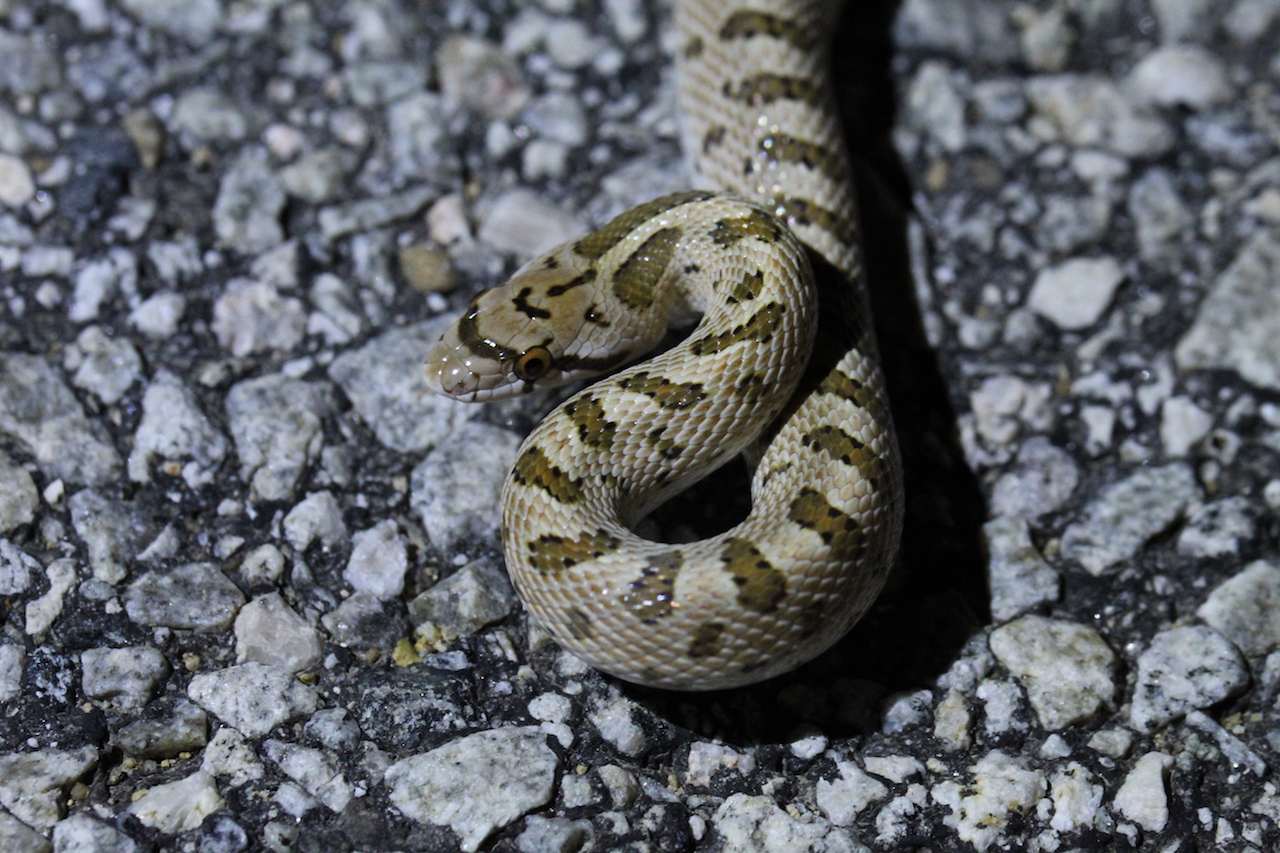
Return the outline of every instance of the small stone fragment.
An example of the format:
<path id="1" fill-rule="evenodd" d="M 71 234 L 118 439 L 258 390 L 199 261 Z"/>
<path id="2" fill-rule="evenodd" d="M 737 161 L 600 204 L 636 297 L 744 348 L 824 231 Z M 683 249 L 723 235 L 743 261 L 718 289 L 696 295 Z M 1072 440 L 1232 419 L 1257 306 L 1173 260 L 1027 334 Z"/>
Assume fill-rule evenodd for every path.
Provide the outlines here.
<path id="1" fill-rule="evenodd" d="M 98 754 L 94 748 L 86 746 L 73 751 L 49 749 L 0 755 L 0 802 L 12 815 L 33 828 L 46 831 L 53 827 L 65 813 L 67 788 L 97 766 Z"/>
<path id="2" fill-rule="evenodd" d="M 190 699 L 247 737 L 258 737 L 269 733 L 275 726 L 313 714 L 318 706 L 318 696 L 314 690 L 300 682 L 289 672 L 255 662 L 246 662 L 208 673 L 200 673 L 192 678 L 187 691 Z"/>
<path id="3" fill-rule="evenodd" d="M 1172 757 L 1163 753 L 1150 752 L 1140 758 L 1128 774 L 1115 796 L 1113 804 L 1116 810 L 1149 832 L 1161 832 L 1167 824 L 1169 816 L 1166 775 L 1173 762 Z"/>
<path id="4" fill-rule="evenodd" d="M 1225 636 L 1246 655 L 1252 657 L 1264 655 L 1280 646 L 1280 568 L 1264 560 L 1258 560 L 1216 587 L 1197 611 L 1197 616 Z"/>
<path id="5" fill-rule="evenodd" d="M 216 233 L 221 243 L 246 255 L 256 255 L 282 243 L 285 236 L 279 220 L 286 202 L 286 196 L 276 177 L 263 158 L 250 151 L 238 158 L 223 177 L 213 211 L 213 220 Z"/>
<path id="6" fill-rule="evenodd" d="M 156 759 L 174 758 L 185 752 L 196 752 L 208 743 L 208 722 L 206 712 L 184 698 L 173 702 L 162 701 L 149 706 L 144 717 L 122 727 L 113 738 L 122 751 L 137 759 Z"/>
<path id="7" fill-rule="evenodd" d="M 1190 711 L 1207 708 L 1242 690 L 1249 682 L 1248 672 L 1238 651 L 1218 632 L 1203 625 L 1169 629 L 1156 635 L 1148 647 L 1138 658 L 1135 690 L 1131 708 L 1131 722 L 1138 731 L 1148 732 Z"/>
<path id="8" fill-rule="evenodd" d="M 448 253 L 440 247 L 422 243 L 404 246 L 399 253 L 399 262 L 401 270 L 411 287 L 420 293 L 449 292 L 455 288 L 457 280 L 457 275 Z"/>
<path id="9" fill-rule="evenodd" d="M 0 450 L 0 534 L 5 534 L 24 524 L 30 523 L 34 518 L 39 502 L 39 497 L 33 479 L 27 470 L 13 461 L 8 455 Z"/>
<path id="10" fill-rule="evenodd" d="M 132 620 L 141 625 L 166 627 L 206 633 L 227 629 L 245 601 L 244 593 L 212 563 L 189 563 L 170 569 L 158 569 L 143 573 L 128 585 L 123 598 L 126 611 Z"/>
<path id="11" fill-rule="evenodd" d="M 151 697 L 159 683 L 169 672 L 169 666 L 161 650 L 148 646 L 125 648 L 102 648 L 88 649 L 81 653 L 82 683 L 85 694 L 91 698 L 113 705 L 123 711 L 130 711 L 143 707 Z"/>
<path id="12" fill-rule="evenodd" d="M 409 606 L 411 622 L 417 626 L 430 625 L 453 632 L 458 636 L 470 636 L 485 626 L 505 618 L 515 606 L 515 594 L 505 574 L 491 563 L 477 561 L 469 564 L 459 571 L 434 585 L 412 601 Z"/>
<path id="13" fill-rule="evenodd" d="M 1177 549 L 1180 554 L 1198 557 L 1216 557 L 1240 553 L 1242 547 L 1253 541 L 1257 534 L 1257 513 L 1251 500 L 1241 495 L 1203 504 L 1191 512 L 1178 538 Z"/>
<path id="14" fill-rule="evenodd" d="M 1046 269 L 1038 274 L 1026 302 L 1031 309 L 1064 330 L 1079 330 L 1088 328 L 1098 321 L 1114 297 L 1115 292 L 1125 277 L 1124 271 L 1113 257 L 1096 258 L 1076 258 Z"/>
<path id="15" fill-rule="evenodd" d="M 517 188 L 508 191 L 494 201 L 479 229 L 478 236 L 481 241 L 502 252 L 520 257 L 530 257 L 583 234 L 586 230 L 578 220 L 546 202 L 529 190 Z"/>
<path id="16" fill-rule="evenodd" d="M 1161 468 L 1141 469 L 1124 479 L 1106 488 L 1099 497 L 1085 508 L 1082 518 L 1068 526 L 1062 537 L 1061 553 L 1065 558 L 1077 561 L 1091 574 L 1095 576 L 1124 561 L 1131 559 L 1148 540 L 1167 529 L 1200 499 L 1200 491 L 1191 468 L 1184 464 L 1173 464 Z"/>
<path id="17" fill-rule="evenodd" d="M 484 731 L 456 739 L 436 749 L 400 760 L 389 767 L 384 777 L 392 802 L 408 819 L 450 827 L 459 836 L 463 851 L 474 853 L 494 829 L 508 825 L 522 815 L 551 801 L 559 759 L 546 743 L 546 736 L 537 725 Z"/>
<path id="18" fill-rule="evenodd" d="M 445 97 L 463 105 L 488 119 L 510 119 L 515 117 L 530 97 L 530 90 L 522 79 L 519 67 L 514 60 L 503 52 L 500 46 L 479 38 L 457 35 L 449 38 L 441 45 L 435 57 L 441 90 Z"/>
<path id="19" fill-rule="evenodd" d="M 185 832 L 198 828 L 208 816 L 225 808 L 226 804 L 218 792 L 214 777 L 205 771 L 199 770 L 184 779 L 153 787 L 130 805 L 128 811 L 146 825 L 163 833 L 174 834 Z"/>
<path id="20" fill-rule="evenodd" d="M 405 574 L 409 566 L 406 540 L 395 521 L 391 519 L 384 519 L 372 528 L 357 532 L 352 538 L 352 554 L 343 575 L 344 580 L 355 590 L 363 590 L 371 593 L 381 600 L 388 600 L 399 596 L 404 587 Z"/>
<path id="21" fill-rule="evenodd" d="M 1233 96 L 1233 89 L 1225 67 L 1219 58 L 1204 48 L 1190 44 L 1164 45 L 1146 56 L 1130 71 L 1129 84 L 1141 99 L 1162 106 L 1180 106 L 1195 110 L 1204 110 L 1227 101 Z"/>
<path id="22" fill-rule="evenodd" d="M 305 333 L 307 320 L 301 301 L 295 298 L 281 296 L 275 287 L 268 283 L 244 278 L 236 278 L 227 283 L 226 289 L 214 304 L 212 328 L 221 346 L 236 357 L 244 357 L 254 353 L 274 350 L 289 351 L 300 343 Z"/>
<path id="23" fill-rule="evenodd" d="M 1021 518 L 1000 517 L 986 523 L 983 528 L 990 560 L 988 568 L 992 616 L 999 621 L 1004 621 L 1043 602 L 1058 600 L 1060 582 L 1058 574 L 1041 555 L 1032 542 L 1026 522 Z"/>
<path id="24" fill-rule="evenodd" d="M 1105 706 L 1114 704 L 1117 687 L 1113 678 L 1116 657 L 1096 631 L 1081 624 L 1029 615 L 997 628 L 990 636 L 991 650 L 1001 662 L 1022 684 L 1043 727 L 1051 731 L 1059 731 L 1070 725 L 1090 719 Z"/>
<path id="25" fill-rule="evenodd" d="M 241 477 L 251 486 L 255 499 L 264 501 L 285 500 L 291 497 L 310 464 L 319 459 L 324 442 L 323 421 L 335 409 L 330 387 L 326 383 L 296 380 L 277 373 L 243 381 L 230 388 L 226 402 L 227 415 L 240 464 Z"/>
<path id="26" fill-rule="evenodd" d="M 191 460 L 179 468 L 184 480 L 193 488 L 210 482 L 229 449 L 227 440 L 201 409 L 193 392 L 174 374 L 161 370 L 144 393 L 142 404 L 143 414 L 135 435 L 134 448 L 128 459 L 129 478 L 136 482 L 148 482 L 151 478 L 151 466 L 159 459 L 176 466 L 184 460 Z"/>
<path id="27" fill-rule="evenodd" d="M 964 786 L 950 779 L 935 785 L 930 793 L 935 801 L 951 809 L 951 813 L 943 818 L 944 823 L 956 830 L 961 840 L 971 843 L 980 852 L 1000 841 L 1011 817 L 1016 814 L 1025 814 L 1035 807 L 1047 790 L 1048 785 L 1043 771 L 1027 768 L 1022 760 L 996 749 L 989 752 L 968 769 L 973 775 L 973 782 Z"/>
<path id="28" fill-rule="evenodd" d="M 888 795 L 889 789 L 881 782 L 872 777 L 851 761 L 837 762 L 838 778 L 831 781 L 824 779 L 818 781 L 815 792 L 815 801 L 824 815 L 836 826 L 851 826 L 858 815 L 872 803 L 882 799 Z"/>
<path id="29" fill-rule="evenodd" d="M 467 430 L 458 432 L 436 446 L 412 472 L 410 505 L 419 513 L 431 543 L 447 553 L 460 543 L 482 541 L 493 537 L 498 528 L 501 489 L 519 446 L 519 439 L 512 431 L 475 423 Z"/>
<path id="30" fill-rule="evenodd" d="M 254 661 L 290 672 L 299 672 L 318 664 L 323 651 L 323 645 L 318 632 L 289 606 L 278 592 L 273 592 L 254 599 L 239 610 L 234 623 L 237 662 Z"/>
<path id="31" fill-rule="evenodd" d="M 333 812 L 340 814 L 354 795 L 352 786 L 345 778 L 340 768 L 336 757 L 320 749 L 306 747 L 269 738 L 264 744 L 268 756 L 280 767 L 281 771 Z"/>

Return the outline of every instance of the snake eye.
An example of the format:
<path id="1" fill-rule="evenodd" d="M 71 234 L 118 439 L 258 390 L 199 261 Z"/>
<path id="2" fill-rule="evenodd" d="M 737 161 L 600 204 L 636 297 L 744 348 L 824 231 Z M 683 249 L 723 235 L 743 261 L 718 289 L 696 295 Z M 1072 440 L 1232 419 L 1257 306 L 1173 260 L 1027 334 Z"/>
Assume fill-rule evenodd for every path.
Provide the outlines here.
<path id="1" fill-rule="evenodd" d="M 544 346 L 534 346 L 524 352 L 517 360 L 514 367 L 517 377 L 526 382 L 534 382 L 546 375 L 552 365 L 552 355 Z"/>

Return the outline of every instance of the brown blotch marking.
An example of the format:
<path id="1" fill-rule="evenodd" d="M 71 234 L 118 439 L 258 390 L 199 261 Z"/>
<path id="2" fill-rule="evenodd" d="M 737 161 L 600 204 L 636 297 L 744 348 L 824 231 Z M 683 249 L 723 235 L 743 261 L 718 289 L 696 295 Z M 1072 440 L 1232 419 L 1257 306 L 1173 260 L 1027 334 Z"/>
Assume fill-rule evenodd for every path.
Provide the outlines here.
<path id="1" fill-rule="evenodd" d="M 621 349 L 606 356 L 585 357 L 569 354 L 562 356 L 554 363 L 563 373 L 570 373 L 576 371 L 589 371 L 595 373 L 601 373 L 609 370 L 627 361 L 631 354 L 628 349 Z"/>
<path id="2" fill-rule="evenodd" d="M 696 355 L 717 353 L 736 343 L 752 340 L 763 342 L 769 341 L 780 325 L 782 313 L 786 310 L 780 303 L 771 302 L 746 321 L 725 332 L 709 336 L 690 343 L 690 350 Z"/>
<path id="3" fill-rule="evenodd" d="M 702 149 L 704 153 L 709 153 L 711 149 L 722 144 L 727 132 L 727 128 L 722 125 L 713 125 L 706 130 L 702 142 Z"/>
<path id="4" fill-rule="evenodd" d="M 852 243 L 856 238 L 856 228 L 854 224 L 831 210 L 804 199 L 794 198 L 785 198 L 777 201 L 777 206 L 781 217 L 788 220 L 795 226 L 813 226 L 823 229 L 843 243 Z"/>
<path id="5" fill-rule="evenodd" d="M 512 471 L 512 478 L 519 484 L 541 488 L 558 501 L 562 503 L 578 503 L 584 498 L 581 480 L 573 477 L 551 462 L 542 449 L 535 445 L 521 454 Z"/>
<path id="6" fill-rule="evenodd" d="M 823 452 L 847 465 L 862 465 L 866 445 L 835 425 L 827 424 L 810 431 L 802 437 L 802 443 L 816 452 Z"/>
<path id="7" fill-rule="evenodd" d="M 731 246 L 747 238 L 754 238 L 766 243 L 775 243 L 782 238 L 782 225 L 774 218 L 757 210 L 743 216 L 718 220 L 711 232 L 712 241 L 721 246 Z"/>
<path id="8" fill-rule="evenodd" d="M 703 40 L 699 37 L 695 36 L 690 38 L 683 48 L 683 54 L 686 59 L 696 59 L 701 55 L 705 47 Z"/>
<path id="9" fill-rule="evenodd" d="M 743 78 L 736 89 L 729 82 L 723 86 L 723 94 L 728 98 L 753 106 L 767 105 L 782 100 L 801 102 L 814 106 L 820 105 L 823 99 L 822 90 L 815 86 L 809 79 L 769 73 L 761 73 Z"/>
<path id="10" fill-rule="evenodd" d="M 864 390 L 865 386 L 862 382 L 849 376 L 838 370 L 833 370 L 823 378 L 817 389 L 817 394 L 832 394 L 852 401 L 860 406 L 866 406 Z"/>
<path id="11" fill-rule="evenodd" d="M 827 546 L 845 558 L 851 558 L 855 552 L 861 548 L 863 536 L 857 521 L 854 517 L 831 505 L 823 494 L 811 488 L 804 488 L 791 503 L 788 512 L 788 518 L 800 526 L 816 532 Z"/>
<path id="12" fill-rule="evenodd" d="M 594 533 L 587 533 L 577 539 L 551 534 L 544 534 L 537 539 L 526 542 L 531 563 L 535 570 L 544 574 L 556 573 L 569 569 L 580 563 L 599 558 L 617 549 L 620 543 L 616 538 L 602 529 Z"/>
<path id="13" fill-rule="evenodd" d="M 608 419 L 601 403 L 588 392 L 566 404 L 565 410 L 571 420 L 577 428 L 580 440 L 585 444 L 599 450 L 605 450 L 611 446 L 617 431 L 617 423 Z"/>
<path id="14" fill-rule="evenodd" d="M 764 394 L 766 390 L 766 378 L 764 372 L 756 372 L 744 375 L 737 385 L 738 393 L 746 400 L 753 403 L 759 400 Z"/>
<path id="15" fill-rule="evenodd" d="M 652 219 L 681 205 L 710 198 L 715 194 L 708 191 L 687 191 L 661 197 L 632 208 L 617 217 L 603 227 L 579 240 L 574 247 L 576 253 L 591 260 L 597 260 L 619 243 L 628 235 Z"/>
<path id="16" fill-rule="evenodd" d="M 587 270 L 580 275 L 566 282 L 550 286 L 546 290 L 546 295 L 553 298 L 558 297 L 575 288 L 594 282 L 598 273 L 594 270 Z"/>
<path id="17" fill-rule="evenodd" d="M 682 455 L 688 446 L 677 443 L 674 439 L 664 437 L 667 426 L 660 426 L 649 432 L 647 436 L 655 448 L 664 458 L 675 459 Z"/>
<path id="18" fill-rule="evenodd" d="M 552 316 L 551 312 L 545 309 L 532 305 L 528 301 L 528 297 L 532 292 L 532 287 L 525 287 L 520 289 L 512 300 L 514 307 L 519 311 L 532 319 L 547 319 Z"/>
<path id="19" fill-rule="evenodd" d="M 801 629 L 800 638 L 806 639 L 818 633 L 825 624 L 825 603 L 823 599 L 813 601 L 803 608 L 798 620 Z"/>
<path id="20" fill-rule="evenodd" d="M 645 622 L 651 624 L 672 613 L 674 583 L 682 565 L 682 557 L 678 551 L 672 550 L 650 556 L 642 570 L 640 577 L 630 583 L 627 592 L 621 596 L 620 602 Z"/>
<path id="21" fill-rule="evenodd" d="M 657 231 L 649 237 L 619 265 L 613 276 L 613 292 L 623 303 L 633 308 L 646 308 L 653 304 L 656 286 L 666 271 L 681 235 L 681 230 L 674 226 Z"/>
<path id="22" fill-rule="evenodd" d="M 662 407 L 670 409 L 684 409 L 706 398 L 706 394 L 703 383 L 680 383 L 646 372 L 640 372 L 623 378 L 618 383 L 620 388 L 650 397 Z"/>
<path id="23" fill-rule="evenodd" d="M 756 11 L 742 11 L 732 14 L 722 27 L 719 36 L 722 40 L 748 39 L 761 35 L 765 35 L 785 41 L 800 50 L 807 51 L 812 48 L 813 38 L 803 27 L 794 21 L 778 15 Z"/>
<path id="24" fill-rule="evenodd" d="M 577 640 L 586 640 L 591 638 L 594 632 L 590 617 L 580 609 L 574 608 L 568 612 L 568 629 L 572 637 Z"/>
<path id="25" fill-rule="evenodd" d="M 762 292 L 764 285 L 764 272 L 758 268 L 755 273 L 745 273 L 742 278 L 734 287 L 727 298 L 730 302 L 737 303 L 753 300 Z"/>
<path id="26" fill-rule="evenodd" d="M 782 572 L 774 567 L 753 544 L 743 538 L 730 538 L 721 557 L 738 590 L 736 600 L 743 607 L 757 613 L 772 613 L 786 593 L 786 580 Z"/>
<path id="27" fill-rule="evenodd" d="M 690 658 L 698 659 L 713 656 L 719 652 L 721 645 L 721 637 L 726 626 L 718 621 L 701 624 L 691 635 L 687 653 Z"/>
<path id="28" fill-rule="evenodd" d="M 799 163 L 822 173 L 835 180 L 843 178 L 843 162 L 831 149 L 803 139 L 785 134 L 778 133 L 766 136 L 759 143 L 760 152 L 774 161 L 784 163 Z"/>
<path id="29" fill-rule="evenodd" d="M 484 358 L 500 361 L 513 361 L 519 356 L 518 352 L 511 348 L 503 346 L 487 338 L 480 332 L 478 324 L 478 309 L 474 305 L 458 320 L 457 331 L 460 343 L 474 355 Z"/>

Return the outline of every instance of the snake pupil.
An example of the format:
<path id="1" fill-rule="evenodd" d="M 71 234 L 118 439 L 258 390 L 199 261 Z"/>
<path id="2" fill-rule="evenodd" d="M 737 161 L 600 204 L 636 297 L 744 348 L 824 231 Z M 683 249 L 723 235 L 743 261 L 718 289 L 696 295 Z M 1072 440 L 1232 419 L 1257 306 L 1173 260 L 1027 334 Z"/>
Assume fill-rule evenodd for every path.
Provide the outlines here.
<path id="1" fill-rule="evenodd" d="M 523 381 L 532 382 L 542 378 L 547 372 L 551 365 L 551 354 L 545 347 L 535 346 L 526 351 L 520 356 L 515 365 L 516 375 Z"/>

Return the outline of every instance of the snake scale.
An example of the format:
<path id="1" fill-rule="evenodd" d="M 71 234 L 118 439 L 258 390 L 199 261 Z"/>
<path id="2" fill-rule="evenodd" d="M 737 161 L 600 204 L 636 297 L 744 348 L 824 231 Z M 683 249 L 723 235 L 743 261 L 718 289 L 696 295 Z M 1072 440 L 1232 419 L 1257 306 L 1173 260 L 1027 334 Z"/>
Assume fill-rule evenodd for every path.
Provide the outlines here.
<path id="1" fill-rule="evenodd" d="M 654 358 L 611 374 L 556 408 L 524 441 L 504 487 L 503 540 L 509 574 L 527 608 L 558 642 L 597 668 L 626 680 L 669 689 L 706 690 L 747 685 L 790 670 L 825 650 L 847 632 L 876 598 L 897 550 L 902 514 L 902 476 L 865 296 L 851 175 L 829 89 L 826 37 L 834 21 L 830 3 L 807 0 L 677 0 L 678 71 L 686 148 L 705 187 L 643 203 L 594 232 L 527 263 L 504 285 L 483 292 L 427 355 L 427 384 L 438 393 L 469 401 L 495 399 L 608 373 L 639 358 L 664 335 L 669 315 L 696 312 L 703 317 L 686 339 Z M 752 509 L 743 522 L 712 538 L 681 545 L 650 541 L 632 531 L 649 511 L 746 449 L 756 460 L 751 487 Z"/>

